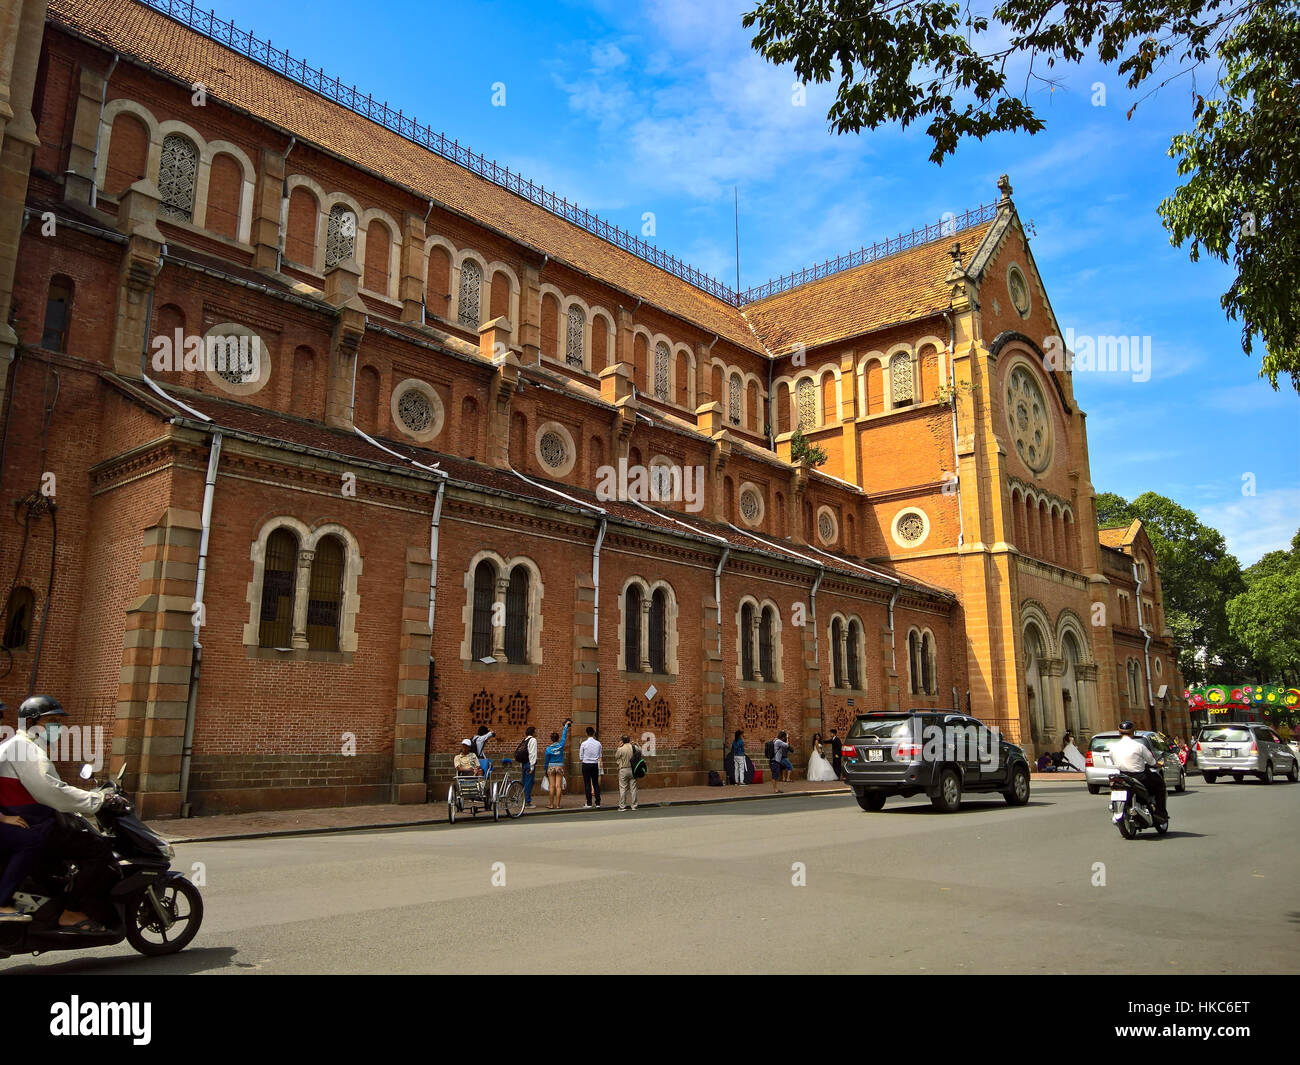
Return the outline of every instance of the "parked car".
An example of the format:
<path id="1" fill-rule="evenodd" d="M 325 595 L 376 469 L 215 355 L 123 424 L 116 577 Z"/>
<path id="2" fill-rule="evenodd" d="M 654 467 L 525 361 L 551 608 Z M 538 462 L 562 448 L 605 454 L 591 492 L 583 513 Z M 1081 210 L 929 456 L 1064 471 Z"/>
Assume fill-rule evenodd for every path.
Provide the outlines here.
<path id="1" fill-rule="evenodd" d="M 925 793 L 938 811 L 953 812 L 958 809 L 965 793 L 1001 793 L 1009 805 L 1024 805 L 1029 801 L 1030 767 L 1022 749 L 975 719 L 956 712 L 916 711 L 859 715 L 849 729 L 842 750 L 844 775 L 863 811 L 880 811 L 889 796 L 905 797 Z"/>
<path id="2" fill-rule="evenodd" d="M 1118 730 L 1093 734 L 1085 758 L 1085 780 L 1089 793 L 1095 794 L 1108 785 L 1109 778 L 1116 769 L 1109 749 L 1122 737 Z M 1186 788 L 1186 769 L 1179 760 L 1177 746 L 1167 737 L 1160 733 L 1147 730 L 1135 731 L 1135 736 L 1149 748 L 1157 759 L 1164 759 L 1163 774 L 1166 786 L 1177 792 L 1184 792 Z"/>
<path id="3" fill-rule="evenodd" d="M 1273 783 L 1276 775 L 1285 774 L 1292 783 L 1300 779 L 1300 758 L 1289 744 L 1285 743 L 1272 728 L 1266 725 L 1249 723 L 1226 723 L 1218 725 L 1203 726 L 1197 736 L 1196 747 L 1198 761 L 1205 783 L 1212 785 L 1220 775 L 1231 774 L 1236 782 L 1242 782 L 1248 774 L 1257 776 L 1267 784 Z"/>

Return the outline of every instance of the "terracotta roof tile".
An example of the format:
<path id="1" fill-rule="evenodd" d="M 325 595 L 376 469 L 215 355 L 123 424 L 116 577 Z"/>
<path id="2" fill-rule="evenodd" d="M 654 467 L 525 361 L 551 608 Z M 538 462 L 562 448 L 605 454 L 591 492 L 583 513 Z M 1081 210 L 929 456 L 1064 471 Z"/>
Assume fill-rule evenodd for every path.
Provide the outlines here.
<path id="1" fill-rule="evenodd" d="M 873 331 L 898 322 L 911 320 L 949 307 L 950 287 L 943 282 L 953 265 L 949 253 L 954 238 L 946 237 L 800 286 L 745 306 L 743 311 L 773 354 L 783 354 L 800 344 L 811 348 Z M 961 230 L 956 238 L 966 251 L 967 262 L 994 223 L 990 221 Z"/>
<path id="2" fill-rule="evenodd" d="M 599 279 L 619 287 L 753 351 L 761 350 L 736 308 L 570 222 L 318 94 L 142 4 L 126 0 L 50 0 L 49 19 L 111 49 L 133 57 L 188 84 L 203 82 L 210 97 L 233 105 L 306 141 L 320 146 L 536 248 Z"/>

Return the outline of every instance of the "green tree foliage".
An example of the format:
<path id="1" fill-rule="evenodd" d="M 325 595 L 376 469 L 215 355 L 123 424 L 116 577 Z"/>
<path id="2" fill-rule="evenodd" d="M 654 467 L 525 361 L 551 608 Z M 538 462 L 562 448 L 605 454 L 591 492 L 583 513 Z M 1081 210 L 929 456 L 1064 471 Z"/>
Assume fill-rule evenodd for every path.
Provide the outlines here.
<path id="1" fill-rule="evenodd" d="M 828 459 L 828 454 L 825 449 L 809 443 L 800 430 L 796 430 L 791 439 L 791 457 L 793 462 L 798 463 L 805 460 L 811 466 L 818 467 L 824 464 Z"/>
<path id="2" fill-rule="evenodd" d="M 1147 492 L 1130 502 L 1109 492 L 1097 496 L 1098 524 L 1126 524 L 1136 518 L 1141 519 L 1156 558 L 1166 617 L 1178 649 L 1180 669 L 1188 683 L 1204 683 L 1212 675 L 1248 675 L 1251 654 L 1229 630 L 1226 608 L 1227 601 L 1244 590 L 1245 585 L 1238 559 L 1227 552 L 1225 540 L 1217 530 L 1203 524 L 1192 511 L 1157 493 Z"/>
<path id="3" fill-rule="evenodd" d="M 1300 531 L 1298 531 L 1289 552 L 1275 551 L 1267 554 L 1243 573 L 1247 589 L 1227 603 L 1226 612 L 1231 635 L 1251 651 L 1255 667 L 1253 679 L 1259 682 L 1290 686 L 1300 683 Z"/>
<path id="4" fill-rule="evenodd" d="M 804 83 L 836 83 L 837 93 L 827 118 L 837 134 L 872 129 L 897 121 L 904 128 L 923 121 L 933 146 L 929 159 L 940 165 L 964 136 L 979 139 L 996 132 L 1039 132 L 1046 124 L 1029 103 L 1030 84 L 1053 81 L 1047 74 L 1092 55 L 1115 68 L 1131 92 L 1148 95 L 1189 71 L 1218 80 L 1212 100 L 1193 93 L 1192 130 L 1174 139 L 1170 149 L 1186 182 L 1160 208 L 1174 244 L 1189 242 L 1193 261 L 1202 252 L 1236 266 L 1237 276 L 1221 302 L 1229 317 L 1243 322 L 1242 345 L 1249 355 L 1258 336 L 1266 347 L 1261 373 L 1277 388 L 1277 374 L 1287 372 L 1300 390 L 1300 301 L 1296 296 L 1300 267 L 1300 141 L 1296 129 L 1297 87 L 1300 83 L 1300 0 L 998 0 L 987 16 L 952 0 L 759 0 L 741 21 L 754 32 L 752 47 L 774 64 L 789 64 Z M 1009 66 L 1014 62 L 1027 71 L 1012 84 Z"/>

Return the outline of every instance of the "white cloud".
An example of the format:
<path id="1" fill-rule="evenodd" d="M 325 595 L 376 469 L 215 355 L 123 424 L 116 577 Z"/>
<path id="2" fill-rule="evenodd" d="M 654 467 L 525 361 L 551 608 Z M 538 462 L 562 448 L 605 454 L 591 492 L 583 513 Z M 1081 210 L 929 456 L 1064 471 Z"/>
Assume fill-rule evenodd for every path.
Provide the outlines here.
<path id="1" fill-rule="evenodd" d="M 1266 489 L 1253 496 L 1245 496 L 1225 502 L 1209 504 L 1200 508 L 1198 512 L 1203 522 L 1217 529 L 1224 535 L 1229 551 L 1237 557 L 1243 566 L 1250 565 L 1270 550 L 1289 550 L 1290 542 L 1300 525 L 1300 482 L 1280 487 Z"/>

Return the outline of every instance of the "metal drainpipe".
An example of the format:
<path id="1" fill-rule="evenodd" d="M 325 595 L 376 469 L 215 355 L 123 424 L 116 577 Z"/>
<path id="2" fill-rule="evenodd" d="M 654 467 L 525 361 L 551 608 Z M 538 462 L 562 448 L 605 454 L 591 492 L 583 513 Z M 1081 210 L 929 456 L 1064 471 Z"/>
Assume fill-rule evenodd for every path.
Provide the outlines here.
<path id="1" fill-rule="evenodd" d="M 901 592 L 901 585 L 895 588 L 888 605 L 888 615 L 891 638 L 891 669 L 897 674 L 896 655 L 896 642 L 895 619 L 894 614 L 896 602 Z"/>
<path id="2" fill-rule="evenodd" d="M 99 111 L 99 119 L 96 130 L 96 139 L 92 162 L 90 205 L 93 209 L 97 207 L 98 175 L 98 162 L 102 137 L 103 118 L 107 100 L 108 83 L 120 59 L 120 55 L 115 52 L 109 68 L 105 76 L 102 96 Z"/>
<path id="3" fill-rule="evenodd" d="M 592 567 L 594 592 L 593 605 L 593 638 L 596 649 L 596 684 L 595 707 L 595 727 L 599 736 L 601 673 L 599 663 L 599 604 L 600 582 L 599 574 L 600 552 L 607 527 L 607 515 L 602 513 L 598 533 L 594 547 Z"/>
<path id="4" fill-rule="evenodd" d="M 1136 560 L 1132 560 L 1132 567 L 1133 574 L 1136 584 L 1136 590 L 1135 594 L 1140 632 L 1144 633 L 1145 641 L 1144 648 L 1145 670 L 1145 677 L 1148 700 L 1148 712 L 1152 717 L 1154 726 L 1154 701 L 1151 682 L 1151 673 L 1149 647 L 1152 637 L 1145 624 L 1143 617 L 1141 593 L 1143 585 L 1138 569 Z"/>
<path id="5" fill-rule="evenodd" d="M 433 637 L 436 596 L 439 543 L 439 525 L 447 478 L 444 474 L 438 486 L 431 523 L 430 540 L 431 569 L 429 591 L 428 624 L 430 632 L 429 664 L 426 694 L 426 732 L 422 758 L 423 764 L 423 782 L 427 791 L 429 779 L 429 764 L 428 753 L 431 740 L 433 697 L 436 673 Z"/>
<path id="6" fill-rule="evenodd" d="M 287 173 L 282 181 L 282 197 L 279 222 L 279 229 L 277 247 L 276 274 L 280 272 L 282 266 L 286 236 L 289 202 L 289 192 L 287 182 Z M 282 156 L 281 165 L 287 164 L 288 157 L 296 144 L 296 136 L 291 136 L 289 144 Z"/>
<path id="7" fill-rule="evenodd" d="M 427 283 L 421 294 L 421 314 L 420 325 L 427 325 L 427 304 L 426 300 L 427 294 Z M 429 199 L 424 220 L 426 228 L 426 240 L 427 238 L 427 220 L 431 212 L 433 204 L 433 200 Z"/>
<path id="8" fill-rule="evenodd" d="M 948 352 L 951 395 L 950 402 L 952 417 L 954 469 L 953 474 L 956 488 L 959 525 L 958 546 L 959 550 L 964 544 L 964 517 L 962 511 L 961 486 L 959 469 L 958 446 L 957 402 L 955 368 L 955 322 L 950 309 L 943 313 L 949 325 L 949 334 Z"/>
<path id="9" fill-rule="evenodd" d="M 719 671 L 721 678 L 721 694 L 720 715 L 722 723 L 722 735 L 724 755 L 725 760 L 727 750 L 725 712 L 726 672 L 722 665 L 722 611 L 720 587 L 720 579 L 722 571 L 729 557 L 731 549 L 729 545 L 724 548 L 714 575 L 715 598 L 717 622 L 717 647 L 719 666 Z"/>
<path id="10" fill-rule="evenodd" d="M 819 722 L 822 732 L 825 728 L 822 679 L 820 671 L 819 648 L 819 635 L 817 627 L 816 595 L 825 573 L 824 567 L 819 569 L 818 575 L 811 590 L 810 597 L 813 629 L 814 635 L 814 657 L 818 688 L 819 714 Z"/>
<path id="11" fill-rule="evenodd" d="M 194 620 L 193 644 L 180 771 L 179 789 L 181 803 L 180 816 L 191 817 L 191 805 L 188 800 L 188 794 L 199 681 L 201 671 L 202 649 L 200 634 L 204 604 L 204 595 L 215 483 L 222 447 L 222 434 L 214 431 L 211 441 L 202 508 L 202 526 L 195 591 L 196 610 Z"/>
<path id="12" fill-rule="evenodd" d="M 160 275 L 168 252 L 167 245 L 162 244 L 157 267 L 154 273 L 154 285 L 151 285 L 147 299 L 144 338 L 141 353 L 141 361 L 140 365 L 142 376 L 148 378 L 148 355 L 150 344 L 150 334 L 152 326 L 152 315 L 154 303 L 154 294 L 157 279 Z"/>

